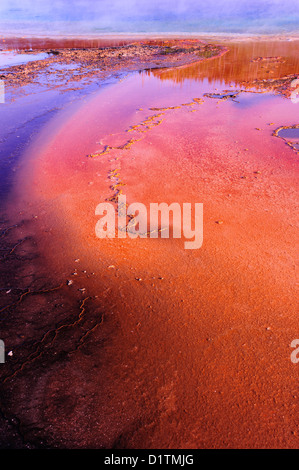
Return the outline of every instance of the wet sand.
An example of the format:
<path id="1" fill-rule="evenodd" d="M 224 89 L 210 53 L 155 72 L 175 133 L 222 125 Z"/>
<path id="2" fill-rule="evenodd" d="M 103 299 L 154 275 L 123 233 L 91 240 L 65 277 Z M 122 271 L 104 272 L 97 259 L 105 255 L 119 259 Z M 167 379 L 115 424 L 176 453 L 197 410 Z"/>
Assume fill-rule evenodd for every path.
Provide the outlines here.
<path id="1" fill-rule="evenodd" d="M 12 315 L 14 322 L 7 340 L 14 354 L 4 377 L 2 408 L 9 427 L 13 418 L 18 420 L 17 433 L 22 445 L 37 447 L 116 448 L 292 448 L 298 447 L 298 367 L 290 361 L 290 342 L 298 336 L 297 303 L 295 269 L 296 247 L 298 152 L 275 134 L 276 129 L 298 125 L 298 107 L 289 99 L 290 82 L 298 71 L 298 58 L 292 45 L 232 45 L 229 53 L 201 64 L 184 68 L 137 73 L 94 96 L 68 116 L 59 116 L 43 129 L 28 150 L 15 189 L 6 210 L 10 220 L 13 253 L 26 260 L 16 273 L 21 291 L 15 299 L 14 308 L 4 306 L 0 312 Z M 118 183 L 129 202 L 142 202 L 148 207 L 151 202 L 202 202 L 204 207 L 204 243 L 199 250 L 184 250 L 184 239 L 97 239 L 95 233 L 95 209 L 98 204 L 113 198 Z M 274 79 L 283 81 L 274 90 L 266 79 L 272 69 Z M 236 96 L 219 100 L 215 95 L 227 93 L 227 89 Z M 252 67 L 259 69 L 252 77 L 248 72 Z M 266 63 L 256 58 L 271 57 Z M 28 275 L 32 283 L 28 292 Z"/>

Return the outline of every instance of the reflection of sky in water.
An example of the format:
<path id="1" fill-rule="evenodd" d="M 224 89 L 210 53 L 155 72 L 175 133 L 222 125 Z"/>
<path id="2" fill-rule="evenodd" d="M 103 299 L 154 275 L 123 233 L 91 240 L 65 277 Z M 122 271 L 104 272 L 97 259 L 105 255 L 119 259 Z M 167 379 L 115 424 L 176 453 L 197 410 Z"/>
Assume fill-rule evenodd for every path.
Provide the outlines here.
<path id="1" fill-rule="evenodd" d="M 57 63 L 59 64 L 51 65 L 48 68 L 48 70 L 64 71 L 69 70 L 75 70 L 80 66 L 77 64 L 61 64 Z"/>
<path id="2" fill-rule="evenodd" d="M 12 52 L 6 52 L 2 51 L 1 53 L 0 51 L 0 68 L 2 69 L 6 67 L 17 65 L 24 64 L 28 62 L 43 59 L 49 56 L 45 53 L 32 54 L 34 53 L 26 54 L 19 54 Z"/>
<path id="3" fill-rule="evenodd" d="M 244 92 L 246 93 L 241 93 L 236 97 L 234 102 L 238 107 L 240 109 L 248 109 L 254 107 L 255 105 L 262 104 L 267 107 L 268 102 L 273 102 L 274 99 L 282 99 L 279 97 L 272 97 L 274 96 L 270 94 L 256 93 L 250 93 Z"/>
<path id="4" fill-rule="evenodd" d="M 89 0 L 1 0 L 0 9 L 0 25 L 2 32 L 32 33 L 37 32 L 51 34 L 56 33 L 89 34 L 102 32 L 209 32 L 242 33 L 272 33 L 298 31 L 299 17 L 298 0 L 215 0 L 208 2 L 201 0 L 147 0 L 103 0 L 99 1 Z"/>
<path id="5" fill-rule="evenodd" d="M 278 136 L 287 140 L 292 141 L 299 142 L 299 128 L 289 128 L 285 129 L 281 129 L 278 133 Z"/>

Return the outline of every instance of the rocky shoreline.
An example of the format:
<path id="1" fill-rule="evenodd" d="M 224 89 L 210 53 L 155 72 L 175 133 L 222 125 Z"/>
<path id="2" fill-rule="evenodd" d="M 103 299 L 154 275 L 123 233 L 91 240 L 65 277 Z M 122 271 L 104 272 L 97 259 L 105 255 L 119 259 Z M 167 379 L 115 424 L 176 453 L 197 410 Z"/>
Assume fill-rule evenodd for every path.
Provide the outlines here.
<path id="1" fill-rule="evenodd" d="M 20 65 L 12 66 L 7 69 L 0 69 L 0 78 L 5 80 L 5 84 L 8 90 L 14 89 L 24 86 L 40 83 L 40 74 L 43 73 L 43 83 L 51 87 L 63 87 L 68 82 L 80 84 L 83 80 L 94 78 L 104 79 L 109 75 L 119 72 L 128 72 L 139 71 L 147 69 L 177 67 L 188 65 L 224 54 L 228 50 L 226 47 L 189 39 L 183 40 L 148 41 L 136 42 L 122 46 L 91 48 L 75 48 L 39 49 L 38 52 L 48 53 L 49 58 L 42 60 L 33 61 Z M 36 50 L 25 50 L 18 51 L 26 55 L 36 53 Z"/>

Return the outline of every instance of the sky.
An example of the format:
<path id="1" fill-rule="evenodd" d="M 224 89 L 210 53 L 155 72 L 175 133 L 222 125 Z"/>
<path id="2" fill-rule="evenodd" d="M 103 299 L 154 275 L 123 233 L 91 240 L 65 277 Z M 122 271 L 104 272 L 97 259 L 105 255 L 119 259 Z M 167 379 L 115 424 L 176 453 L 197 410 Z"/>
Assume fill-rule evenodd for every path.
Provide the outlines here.
<path id="1" fill-rule="evenodd" d="M 77 28 L 79 32 L 140 32 L 222 32 L 268 32 L 299 31 L 299 0 L 169 0 L 0 0 L 0 28 L 5 30 L 19 26 L 21 29 L 34 26 L 36 30 L 48 28 L 49 32 L 58 28 L 68 32 Z"/>

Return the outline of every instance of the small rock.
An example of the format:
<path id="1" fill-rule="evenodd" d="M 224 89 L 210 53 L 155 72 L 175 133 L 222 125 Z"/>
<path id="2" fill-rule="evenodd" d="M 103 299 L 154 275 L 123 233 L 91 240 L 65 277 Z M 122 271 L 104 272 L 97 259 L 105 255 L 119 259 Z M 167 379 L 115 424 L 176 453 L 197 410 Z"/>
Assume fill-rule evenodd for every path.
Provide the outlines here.
<path id="1" fill-rule="evenodd" d="M 73 281 L 72 280 L 68 280 L 67 283 L 68 287 L 69 286 L 73 284 Z"/>
<path id="2" fill-rule="evenodd" d="M 9 351 L 8 354 L 8 356 L 12 357 L 13 356 L 13 352 L 11 351 Z"/>

